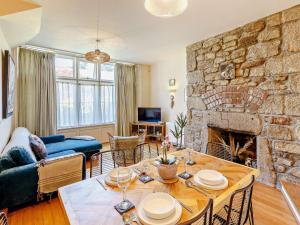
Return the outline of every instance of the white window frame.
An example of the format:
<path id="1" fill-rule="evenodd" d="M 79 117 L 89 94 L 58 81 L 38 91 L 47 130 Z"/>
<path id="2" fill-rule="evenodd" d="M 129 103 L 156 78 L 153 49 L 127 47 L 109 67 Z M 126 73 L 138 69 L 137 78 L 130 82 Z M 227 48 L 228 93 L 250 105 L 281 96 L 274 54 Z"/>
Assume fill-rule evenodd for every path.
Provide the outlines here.
<path id="1" fill-rule="evenodd" d="M 96 79 L 84 78 L 79 78 L 79 65 L 80 61 L 87 62 L 91 63 L 82 57 L 69 56 L 65 55 L 57 54 L 54 56 L 57 57 L 69 59 L 73 59 L 73 77 L 56 76 L 56 82 L 74 82 L 76 85 L 76 97 L 77 119 L 77 125 L 65 127 L 59 127 L 56 129 L 61 130 L 76 128 L 92 127 L 102 125 L 110 125 L 115 124 L 115 120 L 114 122 L 104 123 L 98 123 L 86 125 L 80 125 L 79 119 L 80 117 L 80 84 L 93 84 L 101 86 L 115 86 L 115 79 L 114 81 L 106 80 L 101 80 L 101 65 L 99 64 L 95 64 L 96 68 Z"/>

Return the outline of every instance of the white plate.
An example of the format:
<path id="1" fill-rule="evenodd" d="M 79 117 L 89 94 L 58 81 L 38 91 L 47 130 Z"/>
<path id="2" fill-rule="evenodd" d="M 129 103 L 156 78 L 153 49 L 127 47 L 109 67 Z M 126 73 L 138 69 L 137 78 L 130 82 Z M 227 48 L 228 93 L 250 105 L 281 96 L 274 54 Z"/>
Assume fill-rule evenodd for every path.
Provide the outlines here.
<path id="1" fill-rule="evenodd" d="M 201 170 L 197 172 L 196 176 L 198 176 L 202 182 L 208 185 L 221 185 L 224 181 L 223 177 L 224 177 L 221 173 L 215 170 Z"/>
<path id="2" fill-rule="evenodd" d="M 197 185 L 206 189 L 215 190 L 220 190 L 224 189 L 228 187 L 228 182 L 227 178 L 223 176 L 223 183 L 219 185 L 208 185 L 203 182 L 199 177 L 195 175 L 194 178 L 194 180 L 196 184 Z"/>
<path id="3" fill-rule="evenodd" d="M 116 181 L 112 180 L 110 176 L 107 174 L 104 178 L 105 183 L 110 186 L 118 186 Z M 137 174 L 134 172 L 132 172 L 131 182 L 135 181 L 137 177 Z"/>
<path id="4" fill-rule="evenodd" d="M 156 219 L 163 219 L 169 217 L 175 210 L 175 199 L 171 196 L 168 194 L 160 192 L 156 192 L 158 193 L 153 193 L 148 195 L 144 198 L 140 207 L 142 207 L 146 215 L 151 218 Z"/>
<path id="5" fill-rule="evenodd" d="M 175 225 L 180 220 L 182 213 L 182 208 L 180 204 L 175 200 L 175 212 L 168 217 L 164 219 L 158 220 L 150 218 L 146 216 L 144 211 L 142 207 L 140 207 L 141 205 L 138 206 L 137 213 L 139 218 L 144 225 Z"/>
<path id="6" fill-rule="evenodd" d="M 118 170 L 121 168 L 114 168 L 116 169 L 112 169 L 108 174 L 108 175 L 112 181 L 117 182 L 118 176 Z M 126 178 L 125 173 L 122 178 L 122 175 L 121 178 L 120 176 L 121 180 Z"/>

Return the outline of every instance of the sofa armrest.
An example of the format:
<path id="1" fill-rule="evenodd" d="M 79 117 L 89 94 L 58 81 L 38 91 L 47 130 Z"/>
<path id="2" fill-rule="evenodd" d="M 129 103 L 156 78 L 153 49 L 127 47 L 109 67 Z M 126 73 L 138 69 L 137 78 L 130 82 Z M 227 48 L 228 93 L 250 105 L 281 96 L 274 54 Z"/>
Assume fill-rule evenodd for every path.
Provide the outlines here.
<path id="1" fill-rule="evenodd" d="M 36 163 L 16 167 L 5 170 L 0 173 L 0 209 L 5 208 L 9 208 L 13 207 L 29 202 L 36 201 L 37 193 L 38 174 L 37 171 Z"/>
<path id="2" fill-rule="evenodd" d="M 85 178 L 85 157 L 83 153 L 74 153 L 67 155 L 61 156 L 54 158 L 47 159 L 43 161 L 38 164 L 38 174 L 39 178 L 38 185 L 38 190 L 39 194 L 51 193 L 57 191 L 60 187 L 64 186 L 80 181 Z"/>
<path id="3" fill-rule="evenodd" d="M 43 142 L 45 143 L 43 144 L 48 144 L 52 143 L 61 142 L 65 140 L 65 136 L 62 134 L 56 134 L 58 135 L 54 135 L 48 136 L 40 137 Z"/>

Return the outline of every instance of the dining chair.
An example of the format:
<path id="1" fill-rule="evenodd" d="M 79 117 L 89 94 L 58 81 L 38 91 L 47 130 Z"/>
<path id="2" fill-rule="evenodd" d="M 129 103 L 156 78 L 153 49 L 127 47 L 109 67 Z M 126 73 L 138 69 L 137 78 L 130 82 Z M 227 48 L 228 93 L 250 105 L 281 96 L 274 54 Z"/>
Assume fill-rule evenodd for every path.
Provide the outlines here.
<path id="1" fill-rule="evenodd" d="M 4 212 L 0 212 L 0 225 L 8 225 L 8 220 Z"/>
<path id="2" fill-rule="evenodd" d="M 213 216 L 213 224 L 216 225 L 243 225 L 249 220 L 250 225 L 254 225 L 253 214 L 252 202 L 252 198 L 253 186 L 255 181 L 255 177 L 253 175 L 251 181 L 246 187 L 236 190 L 232 195 L 230 199 L 229 205 L 225 205 L 222 210 L 221 210 Z"/>
<path id="3" fill-rule="evenodd" d="M 212 218 L 213 204 L 213 200 L 211 199 L 210 198 L 207 204 L 203 210 L 197 215 L 193 218 L 185 222 L 178 224 L 181 225 L 211 225 L 212 223 Z"/>
<path id="4" fill-rule="evenodd" d="M 104 150 L 106 151 L 101 151 L 92 155 L 90 159 L 90 177 L 98 176 L 104 173 L 108 172 L 112 169 L 116 167 L 116 164 L 114 159 L 114 155 L 116 152 L 117 151 L 109 150 Z M 122 164 L 126 165 L 125 152 L 120 150 L 118 153 L 119 156 L 123 155 L 119 160 L 123 159 L 123 160 Z"/>
<path id="5" fill-rule="evenodd" d="M 147 144 L 150 152 L 150 144 L 149 146 L 145 141 L 145 137 L 144 135 L 134 136 L 112 136 L 109 132 L 108 134 L 111 151 L 116 151 L 112 155 L 112 160 L 113 158 L 115 164 L 119 166 L 129 166 L 137 163 L 141 161 L 144 157 L 144 146 L 146 146 Z M 125 158 L 125 163 L 124 160 L 124 156 Z"/>
<path id="6" fill-rule="evenodd" d="M 213 142 L 208 142 L 206 152 L 209 156 L 210 155 L 223 159 L 230 161 L 232 161 L 233 158 L 232 155 L 231 147 L 227 145 L 221 143 Z"/>

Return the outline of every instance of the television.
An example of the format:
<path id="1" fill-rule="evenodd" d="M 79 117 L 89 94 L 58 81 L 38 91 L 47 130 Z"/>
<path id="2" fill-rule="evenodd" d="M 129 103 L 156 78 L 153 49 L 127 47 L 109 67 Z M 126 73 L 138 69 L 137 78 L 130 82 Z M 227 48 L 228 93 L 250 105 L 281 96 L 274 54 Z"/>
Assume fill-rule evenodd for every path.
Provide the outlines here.
<path id="1" fill-rule="evenodd" d="M 156 108 L 142 107 L 138 107 L 138 121 L 141 122 L 160 122 L 161 120 L 161 108 Z"/>

